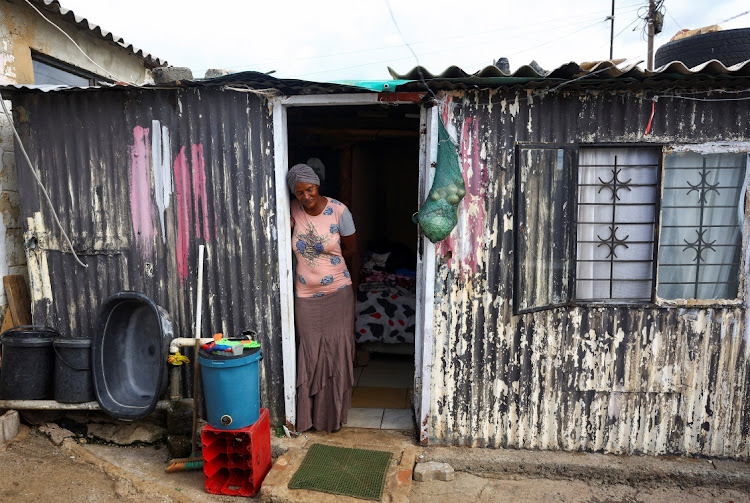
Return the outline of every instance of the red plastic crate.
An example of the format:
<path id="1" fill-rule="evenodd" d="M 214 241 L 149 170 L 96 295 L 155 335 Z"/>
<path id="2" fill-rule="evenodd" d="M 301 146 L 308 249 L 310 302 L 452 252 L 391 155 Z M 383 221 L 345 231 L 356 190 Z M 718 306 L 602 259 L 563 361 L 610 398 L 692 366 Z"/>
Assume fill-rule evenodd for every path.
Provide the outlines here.
<path id="1" fill-rule="evenodd" d="M 220 430 L 206 424 L 201 433 L 204 478 L 206 491 L 213 494 L 234 495 L 251 497 L 256 495 L 263 480 L 271 468 L 270 424 L 268 409 L 261 409 L 259 419 L 253 425 L 237 430 Z"/>

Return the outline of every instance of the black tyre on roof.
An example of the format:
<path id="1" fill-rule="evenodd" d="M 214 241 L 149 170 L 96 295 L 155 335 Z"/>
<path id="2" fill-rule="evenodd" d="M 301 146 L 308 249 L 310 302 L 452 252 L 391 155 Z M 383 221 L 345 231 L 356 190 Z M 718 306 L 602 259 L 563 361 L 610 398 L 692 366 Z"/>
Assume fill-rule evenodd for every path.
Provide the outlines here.
<path id="1" fill-rule="evenodd" d="M 688 67 L 693 67 L 710 60 L 718 60 L 728 67 L 735 64 L 750 60 L 750 28 L 741 28 L 696 35 L 667 43 L 658 48 L 655 54 L 654 66 L 657 68 L 674 61 L 681 61 Z"/>

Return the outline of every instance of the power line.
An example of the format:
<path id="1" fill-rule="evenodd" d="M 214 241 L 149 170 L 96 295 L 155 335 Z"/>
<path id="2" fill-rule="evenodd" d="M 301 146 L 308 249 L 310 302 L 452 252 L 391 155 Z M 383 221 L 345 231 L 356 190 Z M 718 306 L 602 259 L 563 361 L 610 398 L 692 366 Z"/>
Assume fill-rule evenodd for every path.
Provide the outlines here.
<path id="1" fill-rule="evenodd" d="M 640 21 L 640 18 L 637 18 L 633 21 L 614 36 L 615 39 L 620 35 L 634 24 L 635 24 Z"/>
<path id="2" fill-rule="evenodd" d="M 332 72 L 365 67 L 378 64 L 388 64 L 397 61 L 401 61 L 411 59 L 414 55 L 407 56 L 363 63 L 349 66 L 303 73 L 301 76 L 319 75 Z M 550 44 L 588 30 L 594 27 L 601 25 L 601 21 L 596 22 L 576 31 L 570 32 L 563 36 L 552 39 L 536 46 L 513 53 L 506 53 L 510 56 L 516 56 Z M 438 54 L 466 47 L 473 47 L 477 44 L 470 44 L 463 46 L 456 46 L 445 49 L 423 52 L 422 56 L 429 55 Z M 466 66 L 470 67 L 482 63 L 473 63 Z M 420 67 L 418 59 L 416 64 Z"/>
<path id="3" fill-rule="evenodd" d="M 724 20 L 717 23 L 715 24 L 722 24 L 735 19 L 743 16 L 749 13 L 750 13 L 750 9 L 749 11 L 746 11 L 734 16 Z"/>
<path id="4" fill-rule="evenodd" d="M 68 38 L 73 45 L 94 65 L 101 70 L 107 75 L 116 81 L 120 80 L 107 70 L 95 62 L 75 41 L 71 36 L 60 27 L 49 19 L 35 6 L 28 0 L 24 1 L 46 21 Z"/>
<path id="5" fill-rule="evenodd" d="M 665 8 L 665 11 L 669 17 L 673 20 L 680 30 L 684 29 L 683 28 L 679 22 L 675 19 L 670 10 Z"/>
<path id="6" fill-rule="evenodd" d="M 543 43 L 530 47 L 524 49 L 516 52 L 507 53 L 507 57 L 516 56 L 526 53 L 551 44 L 570 37 L 578 34 L 598 26 L 603 26 L 601 20 L 596 22 L 585 27 L 568 33 L 562 36 L 557 37 L 549 40 Z M 474 63 L 468 66 L 474 66 L 482 63 Z"/>
<path id="7" fill-rule="evenodd" d="M 50 208 L 52 214 L 75 259 L 79 265 L 88 268 L 87 264 L 82 262 L 75 250 L 72 243 L 60 221 L 55 208 L 46 189 L 43 184 L 37 171 L 31 161 L 15 126 L 12 117 L 5 104 L 4 98 L 0 95 L 0 104 L 12 130 L 19 147 L 28 166 L 38 185 L 41 189 Z"/>
<path id="8" fill-rule="evenodd" d="M 393 23 L 399 35 L 402 39 L 404 43 L 414 57 L 417 63 L 417 67 L 418 73 L 422 82 L 427 89 L 434 98 L 436 102 L 439 101 L 436 94 L 432 90 L 428 85 L 423 74 L 419 60 L 415 52 L 404 38 L 390 5 L 389 0 L 384 0 L 385 3 L 388 10 Z"/>
<path id="9" fill-rule="evenodd" d="M 500 32 L 508 34 L 518 33 L 526 36 L 536 33 L 549 33 L 551 30 L 545 26 L 551 25 L 560 26 L 560 17 L 556 17 L 534 22 L 535 29 L 529 30 L 527 25 L 515 25 L 510 28 L 506 27 L 468 34 L 445 37 L 425 39 L 409 43 L 413 47 L 425 44 L 442 43 L 452 40 L 475 39 L 482 36 Z M 327 59 L 342 56 L 395 49 L 404 45 L 392 44 L 351 51 L 345 51 L 293 59 L 296 62 L 300 62 Z M 576 22 L 566 24 L 566 27 L 575 27 L 587 25 L 593 21 L 598 25 L 601 21 L 601 14 L 591 14 L 583 17 L 578 17 Z M 228 67 L 228 69 L 237 69 L 253 67 L 269 66 L 279 63 L 289 62 L 289 58 L 280 59 L 257 62 Z M 615 11 L 621 15 L 639 10 L 631 7 L 641 4 L 631 4 L 619 8 Z M 476 42 L 471 44 L 454 47 L 445 50 L 449 50 L 475 46 Z M 360 67 L 366 65 L 357 65 L 354 67 Z M 426 54 L 434 54 L 434 51 Z"/>

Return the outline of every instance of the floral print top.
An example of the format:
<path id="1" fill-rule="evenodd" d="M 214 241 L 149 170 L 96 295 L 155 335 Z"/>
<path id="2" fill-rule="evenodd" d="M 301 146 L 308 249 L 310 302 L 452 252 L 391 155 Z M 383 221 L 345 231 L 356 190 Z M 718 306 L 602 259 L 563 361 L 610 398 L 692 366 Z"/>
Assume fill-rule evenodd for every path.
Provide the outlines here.
<path id="1" fill-rule="evenodd" d="M 295 280 L 295 294 L 299 297 L 321 297 L 335 292 L 344 287 L 352 284 L 351 277 L 342 255 L 340 237 L 354 234 L 355 230 L 351 214 L 344 204 L 332 198 L 327 198 L 327 204 L 323 211 L 317 216 L 308 215 L 299 201 L 293 201 L 291 207 L 291 215 L 295 222 L 292 238 L 293 248 L 297 261 Z"/>

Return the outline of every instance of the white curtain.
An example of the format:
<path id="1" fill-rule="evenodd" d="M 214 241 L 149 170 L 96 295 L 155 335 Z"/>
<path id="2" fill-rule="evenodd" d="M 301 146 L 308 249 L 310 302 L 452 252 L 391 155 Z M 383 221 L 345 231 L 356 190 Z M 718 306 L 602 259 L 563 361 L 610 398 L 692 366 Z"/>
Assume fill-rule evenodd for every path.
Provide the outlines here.
<path id="1" fill-rule="evenodd" d="M 603 148 L 580 148 L 579 153 L 579 186 L 577 228 L 577 266 L 576 299 L 585 300 L 647 301 L 651 299 L 653 267 L 653 244 L 655 215 L 657 168 L 660 151 L 654 148 Z"/>
<path id="2" fill-rule="evenodd" d="M 703 154 L 692 152 L 677 152 L 665 156 L 664 170 L 661 232 L 659 249 L 658 296 L 665 299 L 735 299 L 738 294 L 739 269 L 744 208 L 744 195 L 747 182 L 748 155 L 743 153 Z"/>

